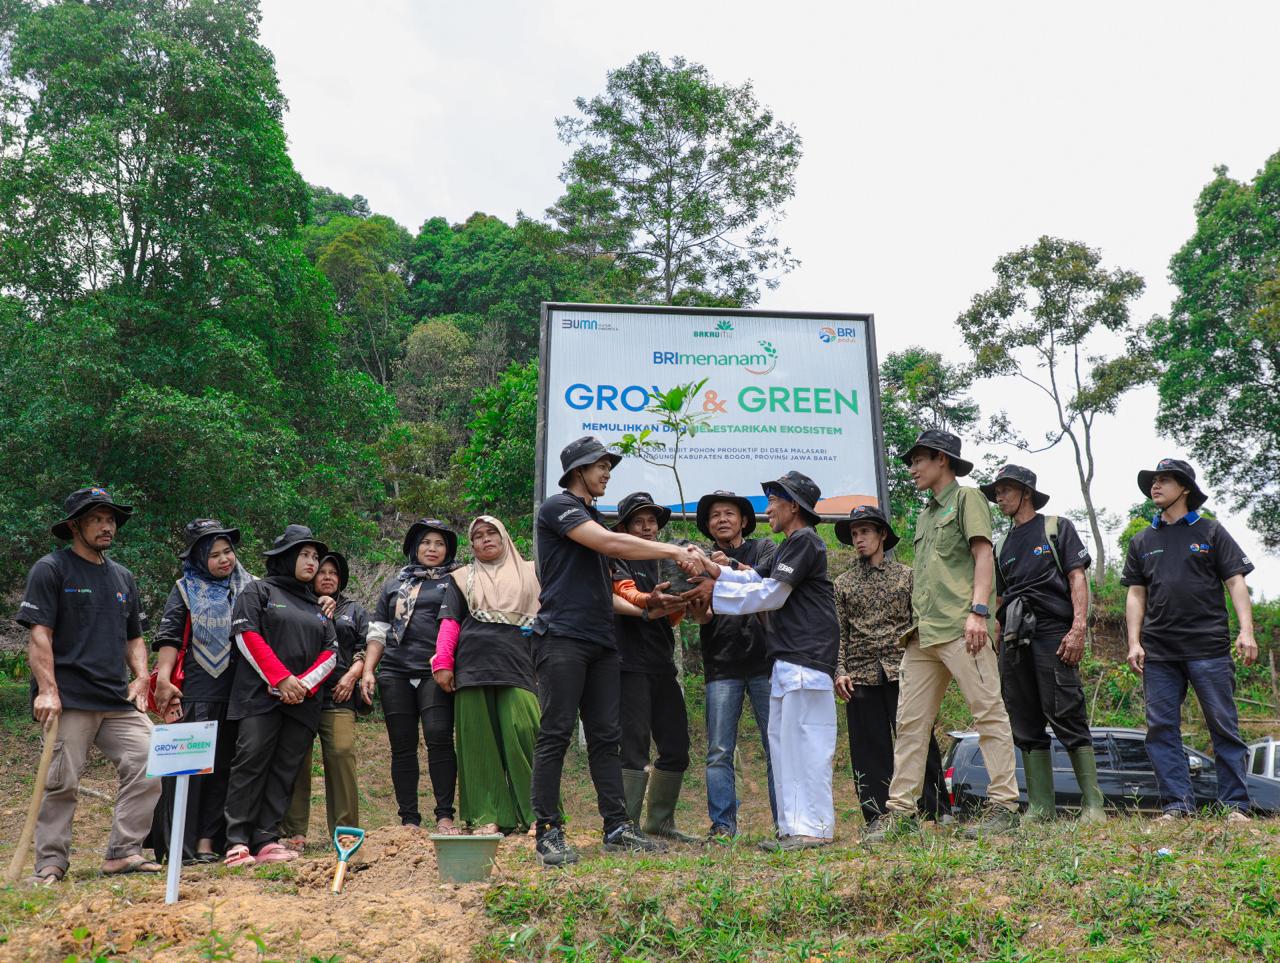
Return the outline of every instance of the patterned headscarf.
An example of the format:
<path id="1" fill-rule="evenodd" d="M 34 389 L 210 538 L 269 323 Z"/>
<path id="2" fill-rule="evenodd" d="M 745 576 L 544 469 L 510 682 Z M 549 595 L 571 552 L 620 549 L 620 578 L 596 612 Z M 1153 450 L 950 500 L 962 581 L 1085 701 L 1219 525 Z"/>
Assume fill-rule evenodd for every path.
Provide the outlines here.
<path id="1" fill-rule="evenodd" d="M 225 536 L 211 536 L 197 542 L 184 563 L 183 576 L 176 582 L 189 611 L 192 630 L 188 651 L 205 672 L 216 679 L 228 668 L 231 652 L 231 614 L 235 597 L 254 579 L 237 560 L 235 567 L 228 577 L 216 580 L 209 571 L 207 561 L 214 543 Z"/>

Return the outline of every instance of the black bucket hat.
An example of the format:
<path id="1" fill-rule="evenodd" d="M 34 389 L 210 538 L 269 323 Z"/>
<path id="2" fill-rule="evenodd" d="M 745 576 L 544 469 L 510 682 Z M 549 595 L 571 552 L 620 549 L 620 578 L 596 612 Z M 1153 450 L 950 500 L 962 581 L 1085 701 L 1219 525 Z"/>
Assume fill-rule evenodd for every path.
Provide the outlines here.
<path id="1" fill-rule="evenodd" d="M 868 522 L 877 524 L 884 529 L 886 535 L 884 546 L 885 551 L 893 549 L 900 540 L 888 519 L 879 507 L 867 505 L 862 505 L 852 509 L 848 518 L 837 521 L 834 526 L 837 539 L 844 544 L 853 545 L 852 528 L 854 524 Z"/>
<path id="2" fill-rule="evenodd" d="M 267 558 L 282 555 L 294 548 L 307 544 L 314 545 L 321 557 L 330 553 L 326 544 L 315 537 L 311 529 L 307 526 L 291 524 L 285 527 L 285 531 L 273 541 L 272 547 L 263 553 Z"/>
<path id="3" fill-rule="evenodd" d="M 54 536 L 64 541 L 73 538 L 69 523 L 77 519 L 95 507 L 104 506 L 111 508 L 116 516 L 117 528 L 122 528 L 127 522 L 133 511 L 133 507 L 116 503 L 105 488 L 95 486 L 78 489 L 64 499 L 65 517 L 51 527 L 51 531 Z"/>
<path id="4" fill-rule="evenodd" d="M 225 526 L 217 519 L 207 518 L 200 518 L 188 522 L 183 529 L 184 548 L 176 556 L 184 560 L 189 557 L 197 542 L 208 537 L 226 537 L 233 547 L 238 545 L 241 539 L 241 533 L 239 529 Z"/>
<path id="5" fill-rule="evenodd" d="M 566 446 L 559 455 L 562 467 L 562 475 L 557 483 L 564 488 L 573 470 L 588 466 L 606 457 L 610 460 L 611 466 L 615 467 L 622 460 L 622 456 L 614 452 L 610 452 L 603 443 L 593 436 L 588 435 L 580 438 Z"/>
<path id="6" fill-rule="evenodd" d="M 1024 467 L 1012 464 L 1003 465 L 994 480 L 987 484 L 978 486 L 990 502 L 995 503 L 996 499 L 995 491 L 996 485 L 1003 481 L 1011 481 L 1030 489 L 1033 507 L 1038 511 L 1050 500 L 1050 496 L 1037 490 L 1037 477 L 1034 472 Z"/>
<path id="7" fill-rule="evenodd" d="M 736 495 L 733 491 L 717 490 L 701 497 L 697 503 L 696 516 L 696 525 L 699 531 L 708 538 L 714 540 L 714 536 L 709 529 L 709 516 L 711 508 L 714 504 L 720 502 L 734 504 L 742 516 L 744 523 L 742 534 L 744 538 L 752 533 L 756 526 L 756 510 L 747 497 Z"/>
<path id="8" fill-rule="evenodd" d="M 1197 484 L 1195 471 L 1189 463 L 1180 459 L 1162 458 L 1154 470 L 1139 470 L 1137 477 L 1138 487 L 1147 498 L 1151 498 L 1151 488 L 1154 477 L 1159 474 L 1172 474 L 1190 489 L 1187 498 L 1188 509 L 1193 511 L 1201 507 L 1209 497 Z"/>
<path id="9" fill-rule="evenodd" d="M 618 520 L 614 527 L 614 531 L 623 531 L 630 518 L 640 511 L 649 510 L 656 513 L 659 530 L 668 524 L 672 513 L 670 509 L 656 503 L 648 492 L 634 492 L 626 496 L 618 503 Z"/>
<path id="10" fill-rule="evenodd" d="M 973 463 L 961 457 L 961 439 L 955 434 L 939 429 L 927 429 L 919 434 L 911 448 L 899 457 L 904 464 L 910 465 L 912 456 L 917 449 L 924 448 L 948 454 L 956 477 L 968 476 L 974 468 Z"/>
<path id="11" fill-rule="evenodd" d="M 451 559 L 456 556 L 458 543 L 458 535 L 447 523 L 438 519 L 424 518 L 413 523 L 406 534 L 403 544 L 403 553 L 411 564 L 417 564 L 416 551 L 421 539 L 429 532 L 433 531 L 442 535 L 445 540 L 447 549 L 447 558 Z"/>
<path id="12" fill-rule="evenodd" d="M 776 480 L 762 483 L 762 489 L 767 496 L 771 489 L 782 489 L 812 523 L 816 525 L 822 520 L 815 507 L 817 502 L 821 497 L 821 491 L 812 479 L 798 471 L 789 471 Z"/>
<path id="13" fill-rule="evenodd" d="M 338 592 L 341 593 L 346 587 L 349 581 L 349 565 L 347 559 L 341 554 L 337 552 L 330 552 L 323 554 L 320 563 L 320 567 L 326 562 L 332 562 L 335 566 L 337 570 L 339 581 Z"/>

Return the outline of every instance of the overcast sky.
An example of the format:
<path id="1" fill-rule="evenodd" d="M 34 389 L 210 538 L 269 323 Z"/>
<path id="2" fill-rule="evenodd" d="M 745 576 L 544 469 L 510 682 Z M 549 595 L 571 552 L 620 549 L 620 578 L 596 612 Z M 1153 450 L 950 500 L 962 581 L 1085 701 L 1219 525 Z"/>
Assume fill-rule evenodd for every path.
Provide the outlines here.
<path id="1" fill-rule="evenodd" d="M 1047 233 L 1100 247 L 1108 264 L 1138 271 L 1149 285 L 1136 313 L 1142 320 L 1169 308 L 1168 259 L 1194 228 L 1193 203 L 1218 163 L 1247 179 L 1279 148 L 1275 42 L 1280 33 L 1280 3 L 768 3 L 650 2 L 640 6 L 560 1 L 461 4 L 407 0 L 263 0 L 263 40 L 274 53 L 290 110 L 285 120 L 294 161 L 308 181 L 369 198 L 372 207 L 415 230 L 430 215 L 460 221 L 478 209 L 510 220 L 519 209 L 536 216 L 557 197 L 565 147 L 557 141 L 553 118 L 571 112 L 573 98 L 602 90 L 606 72 L 648 49 L 701 62 L 722 82 L 753 81 L 759 99 L 797 127 L 805 142 L 796 191 L 779 234 L 803 262 L 760 307 L 873 312 L 881 354 L 921 343 L 959 361 L 966 356 L 953 322 L 975 293 L 991 285 L 994 259 Z M 1133 476 L 1177 447 L 1154 433 L 1155 391 L 1130 394 L 1117 417 L 1100 426 L 1095 502 L 1122 514 L 1140 498 Z M 1060 513 L 1083 504 L 1066 445 L 1028 459 Z M 1258 565 L 1250 584 L 1271 598 L 1280 592 L 1280 558 L 1265 556 L 1243 520 L 1210 501 Z M 1050 412 L 994 381 L 977 391 L 984 413 L 1006 405 L 1036 434 L 1046 427 Z"/>

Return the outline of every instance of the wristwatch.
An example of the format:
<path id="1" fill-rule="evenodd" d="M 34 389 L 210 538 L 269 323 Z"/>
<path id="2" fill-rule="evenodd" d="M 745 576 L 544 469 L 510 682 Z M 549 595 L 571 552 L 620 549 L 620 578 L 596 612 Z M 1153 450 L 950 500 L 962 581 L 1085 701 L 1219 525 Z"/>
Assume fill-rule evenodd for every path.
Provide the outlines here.
<path id="1" fill-rule="evenodd" d="M 976 614 L 984 618 L 989 616 L 989 608 L 986 604 L 978 603 L 972 603 L 970 609 L 971 613 Z"/>

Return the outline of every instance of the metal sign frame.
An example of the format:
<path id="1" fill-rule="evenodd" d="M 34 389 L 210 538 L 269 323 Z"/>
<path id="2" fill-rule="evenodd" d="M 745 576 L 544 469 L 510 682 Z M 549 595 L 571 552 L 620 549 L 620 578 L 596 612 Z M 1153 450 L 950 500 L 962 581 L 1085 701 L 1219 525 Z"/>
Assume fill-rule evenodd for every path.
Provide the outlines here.
<path id="1" fill-rule="evenodd" d="M 549 322 L 552 313 L 558 311 L 588 311 L 601 314 L 645 314 L 682 315 L 690 318 L 717 317 L 749 317 L 861 322 L 866 325 L 868 380 L 871 397 L 872 432 L 879 505 L 888 506 L 888 489 L 874 316 L 869 313 L 812 312 L 682 307 L 650 305 L 598 304 L 563 302 L 543 302 L 541 306 L 536 428 L 534 514 L 548 495 L 544 482 L 548 462 L 557 459 L 559 452 L 548 452 L 546 435 L 551 342 L 553 329 Z M 824 521 L 835 521 L 847 516 L 841 515 L 822 515 Z"/>

